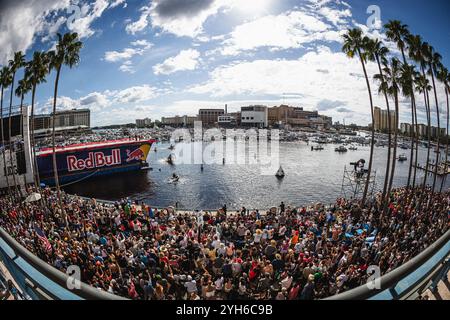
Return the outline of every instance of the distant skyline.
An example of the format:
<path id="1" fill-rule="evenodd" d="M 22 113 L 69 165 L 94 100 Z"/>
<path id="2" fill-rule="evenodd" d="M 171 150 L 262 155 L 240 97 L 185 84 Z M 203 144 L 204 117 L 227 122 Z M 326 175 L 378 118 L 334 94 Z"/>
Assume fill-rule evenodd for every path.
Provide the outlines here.
<path id="1" fill-rule="evenodd" d="M 64 68 L 61 76 L 58 109 L 91 108 L 93 126 L 129 123 L 141 118 L 159 119 L 164 116 L 195 115 L 199 108 L 223 108 L 226 103 L 230 112 L 239 110 L 242 105 L 263 104 L 271 107 L 282 103 L 318 111 L 336 121 L 366 125 L 371 121 L 366 87 L 358 59 L 347 59 L 340 49 L 342 45 L 341 35 L 349 28 L 357 26 L 372 35 L 385 36 L 376 30 L 368 30 L 366 22 L 370 15 L 366 9 L 371 5 L 379 6 L 383 25 L 391 19 L 397 19 L 408 25 L 412 33 L 419 34 L 442 55 L 444 65 L 450 68 L 450 26 L 448 22 L 449 2 L 436 0 L 423 1 L 417 0 L 379 1 L 351 0 L 190 0 L 1 0 L 0 5 L 0 65 L 5 64 L 15 50 L 23 50 L 29 60 L 35 50 L 48 50 L 55 45 L 56 32 L 64 33 L 71 30 L 79 33 L 84 45 L 79 66 L 71 70 Z M 48 112 L 53 91 L 53 72 L 37 92 L 37 112 Z M 410 122 L 409 102 L 402 98 L 400 122 Z M 419 122 L 426 123 L 422 98 L 418 97 Z M 375 105 L 385 108 L 382 97 L 376 94 L 377 88 L 374 82 Z M 439 86 L 440 107 L 445 110 L 445 96 L 443 88 Z M 372 62 L 367 68 L 371 77 L 378 71 Z M 25 102 L 29 103 L 32 98 L 26 97 Z M 16 79 L 23 77 L 21 70 Z M 435 112 L 432 116 L 435 125 Z"/>

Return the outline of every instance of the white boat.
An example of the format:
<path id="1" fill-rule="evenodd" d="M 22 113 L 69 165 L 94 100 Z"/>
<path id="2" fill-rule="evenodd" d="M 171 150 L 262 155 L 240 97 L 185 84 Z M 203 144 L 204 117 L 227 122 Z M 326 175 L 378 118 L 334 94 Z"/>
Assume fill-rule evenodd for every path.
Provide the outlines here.
<path id="1" fill-rule="evenodd" d="M 285 175 L 285 173 L 281 166 L 280 167 L 277 172 L 275 176 L 278 178 L 283 178 Z"/>
<path id="2" fill-rule="evenodd" d="M 350 145 L 349 150 L 353 151 L 357 151 L 359 149 L 355 146 L 351 146 Z"/>
<path id="3" fill-rule="evenodd" d="M 401 154 L 398 158 L 398 161 L 402 162 L 407 160 L 407 156 L 405 154 Z"/>

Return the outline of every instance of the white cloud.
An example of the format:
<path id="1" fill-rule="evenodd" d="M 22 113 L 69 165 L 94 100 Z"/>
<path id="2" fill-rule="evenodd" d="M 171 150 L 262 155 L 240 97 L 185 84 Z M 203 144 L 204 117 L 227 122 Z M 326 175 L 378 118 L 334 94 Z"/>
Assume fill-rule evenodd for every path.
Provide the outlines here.
<path id="1" fill-rule="evenodd" d="M 229 36 L 223 43 L 224 47 L 221 52 L 226 55 L 236 55 L 245 50 L 252 50 L 261 47 L 268 47 L 278 50 L 295 48 L 299 48 L 304 44 L 319 40 L 330 41 L 340 41 L 340 32 L 334 30 L 327 24 L 322 21 L 317 17 L 304 11 L 291 11 L 276 16 L 270 15 L 237 26 Z"/>
<path id="2" fill-rule="evenodd" d="M 296 60 L 257 60 L 249 62 L 243 62 L 220 67 L 212 71 L 209 78 L 205 83 L 191 87 L 188 92 L 223 98 L 240 96 L 251 97 L 267 96 L 282 97 L 283 93 L 294 93 L 299 97 L 296 101 L 308 108 L 313 109 L 325 98 L 336 101 L 341 101 L 342 105 L 363 116 L 363 121 L 368 121 L 368 96 L 366 86 L 358 59 L 349 59 L 341 52 L 336 53 L 325 47 L 320 47 L 315 51 L 309 52 Z M 375 64 L 368 64 L 368 72 L 372 75 L 376 73 L 377 69 Z M 375 96 L 375 103 L 385 106 L 381 97 Z M 329 115 L 333 115 L 333 111 L 329 111 Z M 376 93 L 375 83 L 373 89 Z"/>
<path id="3" fill-rule="evenodd" d="M 114 8 L 122 4 L 123 4 L 123 8 L 125 8 L 127 6 L 127 2 L 126 4 L 125 0 L 115 0 L 111 3 L 110 8 Z"/>
<path id="4" fill-rule="evenodd" d="M 98 0 L 81 3 L 79 0 L 30 0 L 26 1 L 10 0 L 0 0 L 0 63 L 5 63 L 12 55 L 16 51 L 22 51 L 24 52 L 32 46 L 38 36 L 42 36 L 42 41 L 49 41 L 67 21 L 70 14 L 76 14 L 73 10 L 67 12 L 71 4 L 77 4 L 80 8 L 80 16 L 74 19 L 73 23 L 69 23 L 72 32 L 77 32 L 81 38 L 86 38 L 92 36 L 96 31 L 91 26 L 93 22 L 102 16 L 103 12 L 107 9 L 124 2 L 123 0 Z"/>
<path id="5" fill-rule="evenodd" d="M 134 56 L 138 56 L 138 55 L 142 56 L 146 50 L 152 48 L 153 44 L 144 39 L 140 40 L 137 40 L 130 43 L 133 47 L 129 48 L 125 48 L 124 50 L 120 51 L 107 51 L 104 56 L 104 60 L 110 62 L 123 62 L 119 68 L 120 71 L 130 73 L 135 73 L 135 69 L 131 60 Z"/>
<path id="6" fill-rule="evenodd" d="M 143 85 L 141 86 L 136 86 L 125 89 L 114 93 L 113 98 L 114 102 L 119 103 L 134 103 L 146 101 L 156 97 L 160 94 L 157 89 L 148 85 Z"/>
<path id="7" fill-rule="evenodd" d="M 142 31 L 148 26 L 149 22 L 149 17 L 151 8 L 147 6 L 145 6 L 140 9 L 141 13 L 140 17 L 137 21 L 130 23 L 126 25 L 126 32 L 134 35 L 138 32 Z"/>
<path id="8" fill-rule="evenodd" d="M 117 62 L 130 59 L 131 58 L 136 55 L 142 55 L 144 51 L 144 50 L 136 48 L 126 48 L 122 51 L 109 51 L 105 52 L 104 59 L 109 62 Z"/>
<path id="9" fill-rule="evenodd" d="M 90 4 L 86 3 L 81 6 L 81 16 L 74 19 L 71 27 L 71 31 L 79 34 L 80 38 L 84 38 L 92 36 L 96 32 L 91 28 L 91 24 L 100 17 L 110 4 L 108 0 L 97 0 Z"/>
<path id="10" fill-rule="evenodd" d="M 171 57 L 167 59 L 162 63 L 155 65 L 153 68 L 155 74 L 158 75 L 162 74 L 166 75 L 185 70 L 194 70 L 198 67 L 200 54 L 197 50 L 191 49 L 187 50 L 182 50 L 177 56 Z"/>
<path id="11" fill-rule="evenodd" d="M 0 3 L 0 63 L 5 63 L 12 55 L 16 51 L 25 51 L 34 43 L 36 33 L 46 32 L 51 25 L 45 19 L 49 13 L 65 8 L 70 4 L 70 0 L 42 0 L 29 2 L 9 0 L 2 0 Z"/>
<path id="12" fill-rule="evenodd" d="M 192 0 L 188 1 L 184 0 L 152 0 L 148 5 L 141 8 L 141 14 L 138 20 L 128 24 L 126 27 L 126 31 L 131 34 L 135 34 L 146 29 L 150 25 L 154 28 L 158 28 L 165 32 L 180 36 L 195 37 L 203 33 L 203 24 L 212 16 L 216 15 L 219 11 L 231 8 L 238 2 L 235 0 Z"/>

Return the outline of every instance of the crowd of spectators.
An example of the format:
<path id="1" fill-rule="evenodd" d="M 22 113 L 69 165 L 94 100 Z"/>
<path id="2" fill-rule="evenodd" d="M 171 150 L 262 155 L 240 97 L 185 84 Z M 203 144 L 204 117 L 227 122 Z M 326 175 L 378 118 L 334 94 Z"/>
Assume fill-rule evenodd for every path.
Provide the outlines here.
<path id="1" fill-rule="evenodd" d="M 115 203 L 107 203 L 62 193 L 63 208 L 59 207 L 56 194 L 49 189 L 38 190 L 43 199 L 34 202 L 18 201 L 6 196 L 0 198 L 0 226 L 34 254 L 63 272 L 72 264 L 81 267 L 82 281 L 95 287 L 131 299 L 181 299 L 188 300 L 247 299 L 307 300 L 324 298 L 364 284 L 368 280 L 367 267 L 377 265 L 383 274 L 393 270 L 421 252 L 445 233 L 449 226 L 450 192 L 434 193 L 430 190 L 398 188 L 392 191 L 386 211 L 377 197 L 364 205 L 355 200 L 338 199 L 331 205 L 317 204 L 305 207 L 294 207 L 283 204 L 265 211 L 243 209 L 231 211 L 224 207 L 214 212 L 206 211 L 179 212 L 171 208 L 158 209 L 126 199 Z"/>

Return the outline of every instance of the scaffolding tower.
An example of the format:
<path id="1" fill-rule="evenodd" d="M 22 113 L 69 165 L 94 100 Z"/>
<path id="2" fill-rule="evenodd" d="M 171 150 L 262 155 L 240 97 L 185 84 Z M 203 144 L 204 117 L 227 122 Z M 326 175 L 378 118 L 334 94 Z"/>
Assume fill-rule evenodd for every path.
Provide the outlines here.
<path id="1" fill-rule="evenodd" d="M 343 178 L 342 180 L 341 193 L 344 198 L 350 199 L 354 199 L 361 198 L 364 192 L 365 185 L 367 180 L 368 173 L 367 169 L 359 173 L 352 169 L 348 169 L 345 165 L 344 170 Z M 376 171 L 372 171 L 370 176 L 367 196 L 372 197 L 376 189 Z"/>

